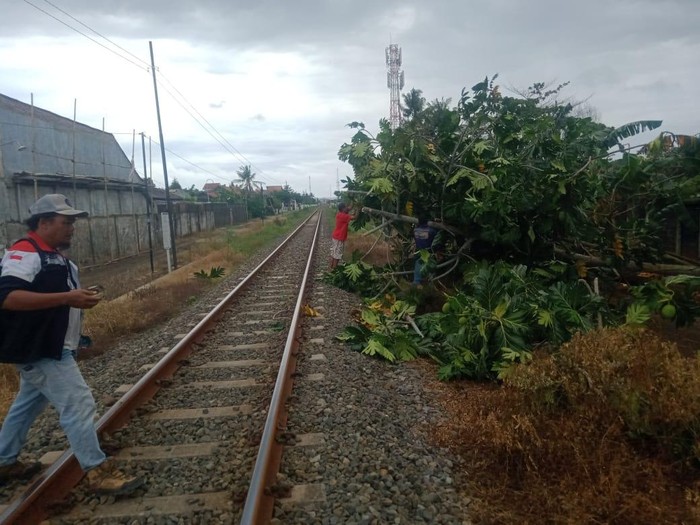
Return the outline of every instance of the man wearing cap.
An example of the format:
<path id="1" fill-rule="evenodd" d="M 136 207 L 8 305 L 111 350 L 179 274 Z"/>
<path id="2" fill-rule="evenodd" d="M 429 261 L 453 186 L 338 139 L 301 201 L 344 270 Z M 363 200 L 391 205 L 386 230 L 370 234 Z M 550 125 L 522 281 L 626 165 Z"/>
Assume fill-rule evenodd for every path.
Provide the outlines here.
<path id="1" fill-rule="evenodd" d="M 14 479 L 26 479 L 37 473 L 41 467 L 39 463 L 21 463 L 17 458 L 26 441 L 31 424 L 50 402 L 57 410 L 60 424 L 66 434 L 73 453 L 88 477 L 89 486 L 93 491 L 108 494 L 128 494 L 142 484 L 142 479 L 129 477 L 116 470 L 100 447 L 94 421 L 96 410 L 94 399 L 76 363 L 76 356 L 81 330 L 81 310 L 94 307 L 102 298 L 96 292 L 80 288 L 77 266 L 59 252 L 70 246 L 76 218 L 88 216 L 87 212 L 75 209 L 63 194 L 50 194 L 40 198 L 29 209 L 31 216 L 26 222 L 29 229 L 28 235 L 11 246 L 2 259 L 0 277 L 0 362 L 14 363 L 20 375 L 20 389 L 0 429 L 0 485 Z"/>

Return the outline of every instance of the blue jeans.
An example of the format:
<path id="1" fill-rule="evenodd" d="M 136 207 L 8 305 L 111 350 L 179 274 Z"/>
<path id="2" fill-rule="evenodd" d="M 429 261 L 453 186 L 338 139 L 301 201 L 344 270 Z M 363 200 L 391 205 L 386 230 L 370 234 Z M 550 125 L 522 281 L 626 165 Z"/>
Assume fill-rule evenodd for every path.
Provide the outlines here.
<path id="1" fill-rule="evenodd" d="M 423 263 L 421 259 L 420 254 L 415 255 L 414 269 L 414 273 L 413 284 L 420 284 L 422 280 L 422 271 Z"/>
<path id="2" fill-rule="evenodd" d="M 49 403 L 55 407 L 59 415 L 59 422 L 67 437 L 72 450 L 83 470 L 87 471 L 101 464 L 106 457 L 99 444 L 94 421 L 96 410 L 95 402 L 89 387 L 84 380 L 75 359 L 75 352 L 64 348 L 61 361 L 46 358 L 27 364 L 15 365 L 20 374 L 20 389 L 3 423 L 0 433 L 0 466 L 14 463 L 26 442 L 29 430 L 36 418 L 46 407 Z"/>

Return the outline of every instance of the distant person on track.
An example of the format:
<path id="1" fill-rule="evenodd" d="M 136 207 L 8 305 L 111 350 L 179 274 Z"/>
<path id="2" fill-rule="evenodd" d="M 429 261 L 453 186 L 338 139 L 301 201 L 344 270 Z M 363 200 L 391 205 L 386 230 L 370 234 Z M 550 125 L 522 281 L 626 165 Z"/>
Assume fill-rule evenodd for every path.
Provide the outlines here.
<path id="1" fill-rule="evenodd" d="M 349 222 L 356 217 L 350 214 L 350 208 L 344 203 L 340 203 L 338 206 L 338 210 L 335 220 L 335 227 L 332 234 L 331 245 L 330 270 L 335 269 L 343 257 L 344 245 L 347 239 Z"/>
<path id="2" fill-rule="evenodd" d="M 38 199 L 29 209 L 31 216 L 26 222 L 29 229 L 27 236 L 13 244 L 2 259 L 0 277 L 0 362 L 13 363 L 20 374 L 20 389 L 0 429 L 0 486 L 14 479 L 28 479 L 41 470 L 41 463 L 23 463 L 17 459 L 26 442 L 31 425 L 49 403 L 57 410 L 60 424 L 81 467 L 87 474 L 89 489 L 98 493 L 119 495 L 128 494 L 142 484 L 142 478 L 128 477 L 115 469 L 112 461 L 108 460 L 99 443 L 94 421 L 96 410 L 94 398 L 77 365 L 76 356 L 80 338 L 82 310 L 94 307 L 101 299 L 100 293 L 80 288 L 77 266 L 59 251 L 70 247 L 76 219 L 88 216 L 87 212 L 75 209 L 63 194 L 49 194 Z"/>

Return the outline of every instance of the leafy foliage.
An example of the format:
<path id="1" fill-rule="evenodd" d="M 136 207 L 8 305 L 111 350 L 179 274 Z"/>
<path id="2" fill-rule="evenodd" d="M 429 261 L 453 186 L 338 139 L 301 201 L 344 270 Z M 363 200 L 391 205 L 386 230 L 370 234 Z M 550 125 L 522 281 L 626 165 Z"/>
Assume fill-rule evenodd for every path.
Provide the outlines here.
<path id="1" fill-rule="evenodd" d="M 475 266 L 468 275 L 463 289 L 456 294 L 447 296 L 442 311 L 415 316 L 415 307 L 404 301 L 396 301 L 387 306 L 386 302 L 368 300 L 369 305 L 358 314 L 358 326 L 348 327 L 339 339 L 349 343 L 353 349 L 392 361 L 411 359 L 420 353 L 431 356 L 441 365 L 439 374 L 442 379 L 461 377 L 484 379 L 506 376 L 513 363 L 529 361 L 533 347 L 546 343 L 556 346 L 568 340 L 578 331 L 587 331 L 594 327 L 597 316 L 607 314 L 606 306 L 600 296 L 591 293 L 587 286 L 578 281 L 570 283 L 551 281 L 550 273 L 532 271 L 524 266 L 500 263 Z M 410 324 L 409 320 L 414 320 L 415 327 Z"/>
<path id="2" fill-rule="evenodd" d="M 225 269 L 222 267 L 212 267 L 208 273 L 205 269 L 198 270 L 200 271 L 194 273 L 194 276 L 200 279 L 212 280 L 223 277 L 225 273 Z"/>
<path id="3" fill-rule="evenodd" d="M 627 324 L 642 324 L 651 317 L 651 312 L 664 313 L 669 312 L 668 317 L 674 320 L 677 326 L 685 326 L 691 324 L 700 314 L 700 305 L 696 299 L 700 293 L 700 277 L 685 275 L 678 275 L 654 279 L 642 285 L 631 288 L 630 293 L 633 300 L 627 309 Z M 672 309 L 668 310 L 669 305 Z"/>
<path id="4" fill-rule="evenodd" d="M 568 340 L 575 331 L 587 331 L 592 327 L 594 317 L 605 309 L 602 299 L 590 293 L 586 286 L 578 282 L 569 283 L 557 282 L 548 285 L 545 278 L 521 265 L 513 266 L 501 264 L 478 266 L 467 279 L 466 287 L 459 293 L 447 298 L 439 324 L 443 337 L 433 355 L 442 365 L 439 373 L 441 378 L 466 377 L 481 379 L 507 375 L 511 364 L 529 360 L 532 347 L 545 342 L 556 345 Z"/>
<path id="5" fill-rule="evenodd" d="M 354 254 L 351 262 L 339 265 L 332 270 L 325 273 L 322 278 L 323 282 L 327 283 L 350 292 L 357 293 L 363 296 L 372 296 L 384 289 L 385 285 L 374 267 L 360 260 L 359 254 Z"/>
<path id="6" fill-rule="evenodd" d="M 604 145 L 608 147 L 618 146 L 623 150 L 620 140 L 631 137 L 645 131 L 649 131 L 658 128 L 662 125 L 662 121 L 638 121 L 636 122 L 628 123 L 611 131 L 603 141 Z"/>
<path id="7" fill-rule="evenodd" d="M 348 343 L 352 349 L 359 351 L 367 355 L 381 357 L 391 362 L 412 360 L 425 351 L 419 342 L 417 333 L 406 330 L 415 314 L 415 307 L 403 301 L 396 300 L 394 296 L 387 294 L 383 299 L 369 302 L 365 308 L 361 309 L 357 316 L 358 326 L 347 327 L 337 338 Z"/>
<path id="8" fill-rule="evenodd" d="M 448 98 L 426 102 L 415 88 L 404 98 L 406 121 L 396 130 L 383 119 L 375 136 L 360 121 L 348 124 L 355 132 L 350 141 L 342 145 L 337 155 L 352 166 L 355 175 L 344 182 L 356 201 L 352 207 L 429 217 L 450 226 L 442 266 L 431 260 L 431 275 L 451 275 L 442 283 L 448 291 L 444 310 L 414 319 L 422 334 L 421 343 L 441 365 L 440 377 L 506 378 L 515 363 L 528 361 L 533 348 L 545 345 L 556 349 L 576 333 L 624 323 L 642 325 L 658 314 L 674 317 L 678 326 L 690 323 L 698 314 L 697 281 L 681 276 L 629 287 L 625 278 L 639 279 L 640 264 L 661 261 L 664 254 L 661 236 L 671 214 L 690 220 L 683 203 L 700 192 L 700 149 L 697 138 L 666 134 L 638 152 L 621 141 L 661 126 L 661 121 L 640 120 L 615 128 L 575 114 L 574 104 L 559 101 L 566 83 L 552 88 L 538 82 L 520 96 L 503 96 L 494 78 L 486 78 L 461 94 L 455 106 Z M 374 312 L 351 337 L 365 352 L 395 360 L 398 337 L 415 330 L 399 323 L 387 328 L 387 319 Z M 361 266 L 349 266 L 332 277 L 333 282 L 369 296 L 381 289 L 382 275 Z M 400 245 L 400 269 L 408 268 L 415 254 L 411 223 L 392 220 L 392 240 Z M 358 228 L 373 221 L 370 215 L 362 212 L 355 223 Z M 624 288 L 625 299 L 604 295 Z"/>
<path id="9" fill-rule="evenodd" d="M 619 158 L 612 157 L 608 149 L 637 133 L 660 127 L 661 121 L 637 121 L 615 129 L 574 114 L 574 105 L 556 101 L 565 84 L 549 90 L 542 84 L 534 84 L 523 97 L 503 97 L 493 77 L 463 91 L 456 107 L 450 107 L 449 100 L 436 100 L 421 107 L 420 90 L 411 91 L 411 118 L 395 131 L 383 120 L 376 138 L 360 122 L 350 125 L 358 131 L 339 151 L 339 158 L 352 164 L 355 179 L 344 181 L 350 190 L 367 192 L 360 205 L 391 211 L 406 209 L 407 203 L 419 203 L 420 212 L 454 226 L 480 250 L 477 255 L 493 260 L 504 258 L 527 264 L 550 258 L 555 248 L 565 254 L 595 252 L 605 264 L 620 267 L 631 262 L 656 262 L 661 256 L 659 239 L 666 214 L 683 210 L 683 198 L 695 195 L 700 188 L 698 176 L 679 178 L 679 170 L 698 175 L 697 144 L 685 140 L 686 150 L 695 152 L 694 163 L 672 150 L 657 147 L 655 156 L 626 154 Z M 410 225 L 404 223 L 393 223 L 398 235 L 410 245 Z M 358 226 L 369 219 L 360 216 Z"/>
<path id="10" fill-rule="evenodd" d="M 256 173 L 253 172 L 250 165 L 245 165 L 240 167 L 237 171 L 238 178 L 240 182 L 242 188 L 245 192 L 249 194 L 254 192 L 255 186 L 255 182 Z"/>

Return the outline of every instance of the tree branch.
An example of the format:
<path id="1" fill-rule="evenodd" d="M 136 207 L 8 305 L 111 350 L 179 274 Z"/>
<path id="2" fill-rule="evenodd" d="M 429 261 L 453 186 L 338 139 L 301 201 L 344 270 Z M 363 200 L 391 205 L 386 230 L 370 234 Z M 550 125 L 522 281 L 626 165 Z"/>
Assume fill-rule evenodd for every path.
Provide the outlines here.
<path id="1" fill-rule="evenodd" d="M 365 207 L 363 207 L 361 211 L 371 214 L 377 215 L 397 221 L 406 222 L 414 224 L 418 224 L 418 219 L 415 217 L 408 216 Z M 446 231 L 454 235 L 464 235 L 457 228 L 440 222 L 428 221 L 428 225 L 437 229 Z"/>

